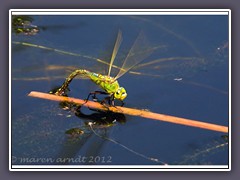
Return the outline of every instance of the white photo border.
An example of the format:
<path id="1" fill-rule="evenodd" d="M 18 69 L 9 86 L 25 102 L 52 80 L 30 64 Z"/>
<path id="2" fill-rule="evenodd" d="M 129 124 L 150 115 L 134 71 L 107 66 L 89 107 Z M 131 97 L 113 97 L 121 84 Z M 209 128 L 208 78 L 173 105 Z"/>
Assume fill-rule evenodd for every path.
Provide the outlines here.
<path id="1" fill-rule="evenodd" d="M 9 12 L 9 170 L 12 171 L 231 171 L 231 10 L 229 9 L 10 9 Z M 11 15 L 223 15 L 229 17 L 229 134 L 229 161 L 228 165 L 188 165 L 165 165 L 167 166 L 159 165 L 111 165 L 107 166 L 103 165 L 42 165 L 12 165 L 11 128 L 11 32 Z"/>

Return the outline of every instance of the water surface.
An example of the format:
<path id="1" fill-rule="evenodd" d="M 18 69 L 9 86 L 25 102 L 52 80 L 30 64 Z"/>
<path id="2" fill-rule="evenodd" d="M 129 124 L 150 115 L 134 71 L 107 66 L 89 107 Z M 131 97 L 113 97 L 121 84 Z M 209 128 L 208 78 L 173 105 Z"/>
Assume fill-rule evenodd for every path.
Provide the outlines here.
<path id="1" fill-rule="evenodd" d="M 149 42 L 149 46 L 157 49 L 137 67 L 130 70 L 138 73 L 127 73 L 119 79 L 119 83 L 127 89 L 128 95 L 125 101 L 125 106 L 141 109 L 146 109 L 154 112 L 228 126 L 229 89 L 228 64 L 228 16 L 208 16 L 203 16 L 32 16 L 32 24 L 37 26 L 39 30 L 36 34 L 12 33 L 12 42 L 11 77 L 12 87 L 11 92 L 12 100 L 11 104 L 12 126 L 12 148 L 13 164 L 71 164 L 84 165 L 88 164 L 111 165 L 157 165 L 162 161 L 168 164 L 179 165 L 228 165 L 228 148 L 227 141 L 223 133 L 151 120 L 138 117 L 127 116 L 119 118 L 110 126 L 96 126 L 94 131 L 85 127 L 86 122 L 96 120 L 102 121 L 103 117 L 96 116 L 90 114 L 98 112 L 83 109 L 84 113 L 91 116 L 77 117 L 73 111 L 64 109 L 58 103 L 40 99 L 31 98 L 26 95 L 31 91 L 48 92 L 55 87 L 60 86 L 69 73 L 78 68 L 86 69 L 103 74 L 107 72 L 107 67 L 97 62 L 96 58 L 109 60 L 118 30 L 121 29 L 123 34 L 123 42 L 116 59 L 116 65 L 120 66 L 129 49 L 140 31 L 143 31 Z M 91 81 L 79 78 L 71 82 L 69 96 L 85 99 L 90 91 L 97 90 Z M 83 128 L 87 132 L 77 138 L 68 136 L 65 132 L 73 128 Z M 156 158 L 158 162 L 149 159 Z M 20 44 L 24 42 L 30 44 Z M 128 150 L 132 149 L 135 153 Z M 33 44 L 38 46 L 32 47 Z M 143 63 L 154 62 L 149 64 Z"/>

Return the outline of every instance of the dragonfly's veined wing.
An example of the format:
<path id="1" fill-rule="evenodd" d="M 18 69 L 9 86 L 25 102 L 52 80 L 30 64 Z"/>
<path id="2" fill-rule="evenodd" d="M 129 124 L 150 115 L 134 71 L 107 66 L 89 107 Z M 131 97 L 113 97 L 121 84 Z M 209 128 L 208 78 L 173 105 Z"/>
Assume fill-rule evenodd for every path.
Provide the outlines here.
<path id="1" fill-rule="evenodd" d="M 120 78 L 123 75 L 127 72 L 132 68 L 145 59 L 152 53 L 154 49 L 150 47 L 148 42 L 147 39 L 142 31 L 141 31 L 138 36 L 128 53 L 125 59 L 124 60 L 122 67 L 121 67 L 119 72 L 115 78 L 116 79 Z"/>
<path id="2" fill-rule="evenodd" d="M 109 66 L 108 76 L 110 76 L 112 66 L 118 51 L 122 41 L 122 33 L 120 29 L 118 33 L 118 34 L 114 47 L 111 59 Z"/>

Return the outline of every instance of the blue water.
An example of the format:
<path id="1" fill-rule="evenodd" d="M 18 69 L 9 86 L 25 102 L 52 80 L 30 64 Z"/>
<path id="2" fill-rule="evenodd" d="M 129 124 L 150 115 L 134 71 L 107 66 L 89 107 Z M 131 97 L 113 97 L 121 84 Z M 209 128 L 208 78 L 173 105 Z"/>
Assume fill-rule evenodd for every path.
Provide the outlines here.
<path id="1" fill-rule="evenodd" d="M 13 164 L 63 164 L 136 165 L 161 164 L 147 159 L 152 157 L 169 164 L 178 165 L 228 165 L 228 146 L 222 137 L 223 133 L 157 121 L 126 115 L 125 123 L 116 122 L 112 127 L 96 128 L 95 131 L 101 138 L 89 130 L 77 139 L 66 136 L 65 131 L 72 128 L 82 128 L 87 120 L 75 116 L 74 112 L 60 108 L 59 103 L 45 100 L 32 98 L 26 95 L 31 91 L 49 92 L 52 88 L 61 85 L 67 75 L 75 68 L 81 68 L 90 70 L 100 73 L 106 73 L 107 67 L 96 62 L 93 58 L 110 58 L 111 53 L 118 29 L 123 31 L 123 43 L 117 56 L 116 63 L 126 54 L 140 31 L 142 30 L 147 38 L 151 47 L 163 47 L 154 51 L 151 56 L 141 63 L 151 62 L 161 59 L 167 59 L 163 62 L 159 61 L 153 64 L 131 70 L 142 73 L 142 75 L 127 73 L 119 79 L 119 83 L 127 89 L 128 95 L 125 101 L 125 106 L 181 117 L 222 125 L 228 126 L 229 89 L 228 64 L 228 16 L 222 16 L 31 16 L 35 19 L 31 22 L 41 30 L 36 35 L 12 34 L 12 41 L 29 43 L 65 51 L 65 54 L 55 50 L 13 44 L 11 65 L 12 73 L 12 87 L 11 91 L 12 103 L 12 148 Z M 86 98 L 89 92 L 97 89 L 92 84 L 92 82 L 79 78 L 71 83 L 69 95 L 78 98 Z M 96 113 L 89 110 L 83 109 L 87 114 Z M 85 58 L 81 55 L 86 55 L 92 58 Z M 127 150 L 122 145 L 130 149 Z M 135 153 L 128 150 L 132 149 Z M 87 161 L 82 160 L 86 157 Z"/>

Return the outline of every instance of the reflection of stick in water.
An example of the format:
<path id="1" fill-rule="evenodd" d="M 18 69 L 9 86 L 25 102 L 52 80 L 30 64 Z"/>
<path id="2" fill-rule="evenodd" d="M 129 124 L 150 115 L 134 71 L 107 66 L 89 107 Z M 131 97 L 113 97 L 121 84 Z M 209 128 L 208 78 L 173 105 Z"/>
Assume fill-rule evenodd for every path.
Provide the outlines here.
<path id="1" fill-rule="evenodd" d="M 202 122 L 178 117 L 155 113 L 148 111 L 130 108 L 115 106 L 111 106 L 107 107 L 99 103 L 90 101 L 86 102 L 85 100 L 67 97 L 62 96 L 58 96 L 50 94 L 32 91 L 28 96 L 57 101 L 63 101 L 72 102 L 81 105 L 83 105 L 90 108 L 97 109 L 105 111 L 111 111 L 117 113 L 121 113 L 130 115 L 134 116 L 138 116 L 151 119 L 167 122 L 178 124 L 195 127 L 211 130 L 221 132 L 228 133 L 228 127 L 226 126 L 219 125 Z"/>
<path id="2" fill-rule="evenodd" d="M 148 160 L 163 164 L 164 165 L 168 165 L 168 164 L 164 162 L 159 160 L 159 159 L 148 157 L 140 153 L 135 151 L 120 143 L 110 138 L 103 136 L 99 135 L 93 128 L 92 126 L 93 124 L 94 123 L 90 122 L 88 124 L 95 135 L 103 139 L 105 139 L 118 145 L 131 152 L 135 154 Z"/>

